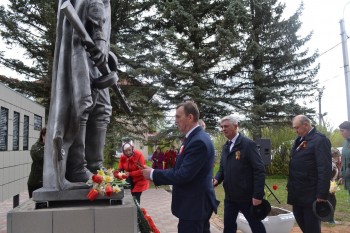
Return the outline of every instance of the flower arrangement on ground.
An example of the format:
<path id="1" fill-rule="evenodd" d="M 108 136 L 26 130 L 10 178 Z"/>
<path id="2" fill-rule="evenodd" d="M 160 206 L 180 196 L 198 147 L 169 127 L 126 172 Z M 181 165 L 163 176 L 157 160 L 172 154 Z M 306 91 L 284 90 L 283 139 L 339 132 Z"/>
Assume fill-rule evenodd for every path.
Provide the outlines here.
<path id="1" fill-rule="evenodd" d="M 141 210 L 143 214 L 149 225 L 150 229 L 152 233 L 160 233 L 159 229 L 158 229 L 150 215 L 149 216 L 145 208 L 141 208 Z"/>
<path id="2" fill-rule="evenodd" d="M 150 215 L 149 216 L 145 208 L 141 208 L 135 197 L 134 200 L 134 201 L 137 208 L 138 229 L 140 233 L 160 233 L 159 229 L 158 229 Z"/>
<path id="3" fill-rule="evenodd" d="M 109 169 L 107 170 L 98 170 L 97 173 L 92 176 L 87 182 L 88 185 L 92 186 L 87 196 L 90 201 L 96 200 L 95 199 L 99 196 L 97 195 L 108 196 L 112 196 L 113 193 L 117 193 L 121 191 L 123 186 L 129 184 L 125 181 L 128 176 L 124 173 L 113 169 Z"/>

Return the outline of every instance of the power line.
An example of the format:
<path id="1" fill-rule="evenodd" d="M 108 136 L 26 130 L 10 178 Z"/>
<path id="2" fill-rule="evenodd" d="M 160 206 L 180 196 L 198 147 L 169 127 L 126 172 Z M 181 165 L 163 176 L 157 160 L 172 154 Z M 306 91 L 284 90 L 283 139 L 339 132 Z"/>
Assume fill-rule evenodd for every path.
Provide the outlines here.
<path id="1" fill-rule="evenodd" d="M 341 42 L 339 42 L 339 43 L 335 45 L 329 49 L 319 55 L 319 57 L 320 57 L 325 54 L 332 50 L 341 44 L 343 43 Z M 348 35 L 347 37 L 347 41 L 349 39 Z"/>
<path id="2" fill-rule="evenodd" d="M 336 75 L 331 78 L 325 79 L 327 80 L 320 81 L 320 83 L 322 83 L 334 80 L 334 79 L 341 78 L 339 75 L 340 74 Z"/>

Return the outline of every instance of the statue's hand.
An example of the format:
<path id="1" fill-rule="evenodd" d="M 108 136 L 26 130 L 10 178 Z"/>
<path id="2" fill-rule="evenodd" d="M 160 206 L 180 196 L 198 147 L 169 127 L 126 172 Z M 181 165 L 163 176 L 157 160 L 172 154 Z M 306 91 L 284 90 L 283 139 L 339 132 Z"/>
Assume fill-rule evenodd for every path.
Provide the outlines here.
<path id="1" fill-rule="evenodd" d="M 90 54 L 92 59 L 97 67 L 106 65 L 108 61 L 108 51 L 106 47 L 106 41 L 102 40 L 96 40 L 95 43 L 95 47 L 94 47 L 88 51 Z"/>

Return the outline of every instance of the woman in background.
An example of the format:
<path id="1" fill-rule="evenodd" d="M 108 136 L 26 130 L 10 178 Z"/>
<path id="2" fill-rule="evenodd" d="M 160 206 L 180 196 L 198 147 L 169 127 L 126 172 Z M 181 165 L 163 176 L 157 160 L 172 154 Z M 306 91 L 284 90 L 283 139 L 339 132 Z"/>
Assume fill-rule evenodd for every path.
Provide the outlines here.
<path id="1" fill-rule="evenodd" d="M 164 166 L 163 161 L 165 164 L 165 156 L 160 147 L 158 146 L 154 152 L 151 159 L 152 159 L 153 163 L 152 164 L 152 168 L 157 169 L 164 169 Z"/>
<path id="2" fill-rule="evenodd" d="M 177 154 L 177 151 L 175 150 L 175 146 L 172 145 L 169 150 L 168 150 L 164 153 L 165 161 L 164 169 L 172 168 L 175 167 L 176 158 Z"/>
<path id="3" fill-rule="evenodd" d="M 28 187 L 29 198 L 32 198 L 32 194 L 34 190 L 41 188 L 43 185 L 43 169 L 44 151 L 45 137 L 46 133 L 46 129 L 45 127 L 40 131 L 40 135 L 38 141 L 31 147 L 30 154 L 33 162 L 31 166 L 31 169 L 27 183 Z"/>
<path id="4" fill-rule="evenodd" d="M 128 177 L 127 181 L 131 184 L 131 194 L 138 202 L 140 204 L 141 193 L 149 188 L 149 181 L 144 178 L 142 174 L 140 166 L 145 166 L 145 162 L 144 157 L 141 151 L 135 150 L 133 149 L 132 142 L 123 144 L 122 149 L 123 153 L 121 156 L 118 166 L 118 170 L 125 172 Z"/>

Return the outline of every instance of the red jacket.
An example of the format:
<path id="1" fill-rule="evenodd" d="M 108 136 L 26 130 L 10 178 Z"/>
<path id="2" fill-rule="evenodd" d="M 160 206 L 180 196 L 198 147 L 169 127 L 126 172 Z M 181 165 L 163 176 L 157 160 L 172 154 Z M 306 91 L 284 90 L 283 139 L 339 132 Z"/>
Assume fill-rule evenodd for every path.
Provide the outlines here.
<path id="1" fill-rule="evenodd" d="M 119 162 L 118 169 L 119 170 L 124 170 L 129 173 L 129 177 L 131 175 L 134 186 L 131 192 L 142 192 L 148 189 L 149 187 L 149 181 L 144 178 L 141 171 L 135 163 L 139 162 L 143 165 L 145 165 L 145 162 L 144 157 L 141 151 L 135 150 L 134 151 L 134 155 L 130 157 L 125 156 L 127 155 L 122 154 Z"/>

